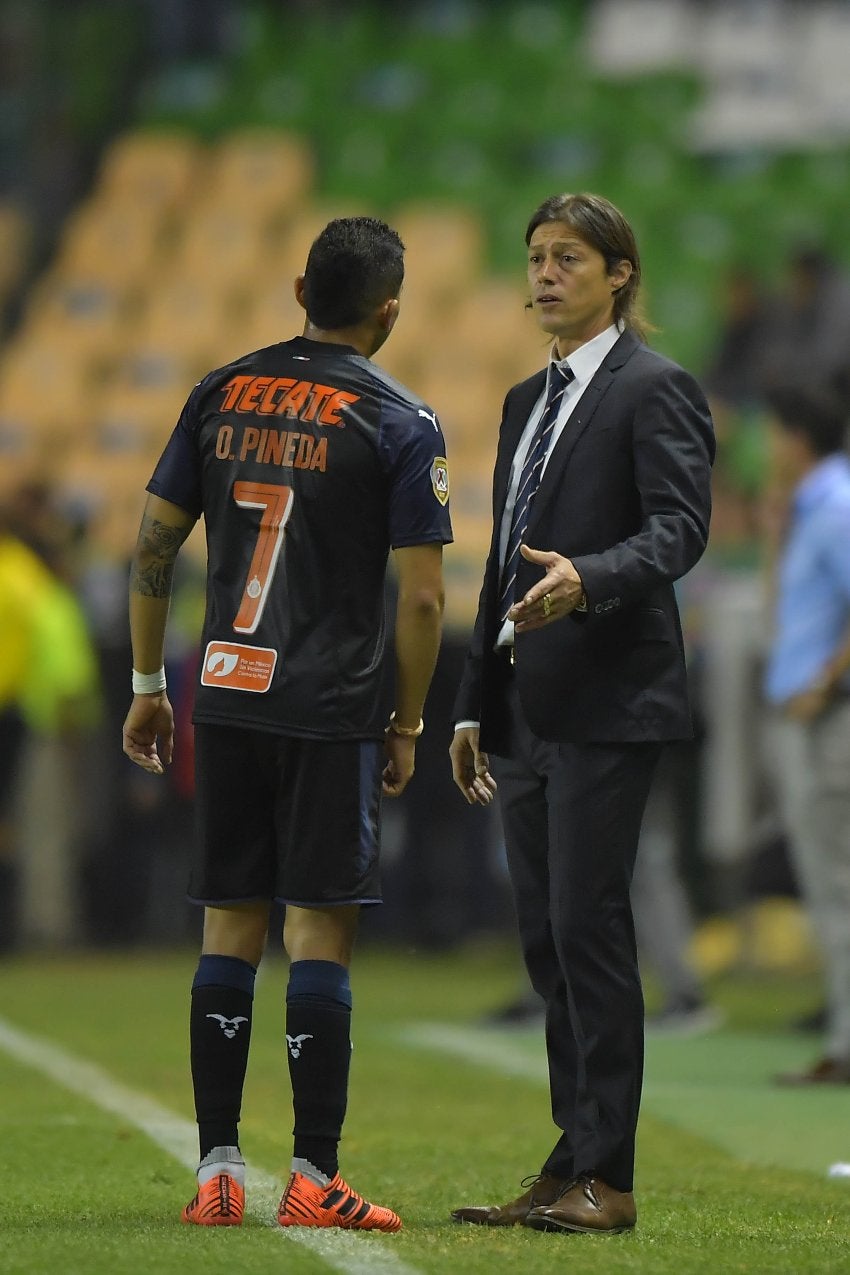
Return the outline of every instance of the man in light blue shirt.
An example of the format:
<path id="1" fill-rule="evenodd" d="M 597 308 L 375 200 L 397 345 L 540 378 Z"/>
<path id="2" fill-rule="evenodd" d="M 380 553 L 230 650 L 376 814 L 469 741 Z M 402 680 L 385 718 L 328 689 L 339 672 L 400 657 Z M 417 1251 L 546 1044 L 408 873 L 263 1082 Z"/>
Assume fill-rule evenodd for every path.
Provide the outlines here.
<path id="1" fill-rule="evenodd" d="M 828 1003 L 828 1031 L 824 1055 L 805 1070 L 776 1077 L 780 1082 L 797 1084 L 850 1083 L 850 458 L 845 451 L 847 415 L 825 392 L 790 386 L 775 388 L 768 397 L 776 478 L 790 488 L 787 523 L 777 562 L 774 634 L 765 677 L 765 697 L 776 707 L 780 793 L 794 863 L 813 932 L 822 948 Z"/>

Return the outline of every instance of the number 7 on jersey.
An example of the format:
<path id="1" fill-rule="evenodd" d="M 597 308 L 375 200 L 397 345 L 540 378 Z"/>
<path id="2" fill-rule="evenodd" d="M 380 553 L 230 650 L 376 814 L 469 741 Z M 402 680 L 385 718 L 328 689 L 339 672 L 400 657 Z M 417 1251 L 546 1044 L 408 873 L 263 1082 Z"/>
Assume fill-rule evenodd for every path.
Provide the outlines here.
<path id="1" fill-rule="evenodd" d="M 289 486 L 243 481 L 236 481 L 233 487 L 233 498 L 240 507 L 261 510 L 258 538 L 248 571 L 248 577 L 233 626 L 236 632 L 249 634 L 254 632 L 259 624 L 278 561 L 284 537 L 284 530 L 292 510 L 294 491 Z"/>

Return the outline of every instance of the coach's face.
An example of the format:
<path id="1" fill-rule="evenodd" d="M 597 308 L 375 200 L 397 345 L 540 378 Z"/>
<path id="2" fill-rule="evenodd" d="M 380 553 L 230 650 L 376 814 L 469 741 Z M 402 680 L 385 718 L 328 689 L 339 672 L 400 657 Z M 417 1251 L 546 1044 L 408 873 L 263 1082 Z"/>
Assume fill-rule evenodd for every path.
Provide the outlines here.
<path id="1" fill-rule="evenodd" d="M 543 331 L 555 338 L 559 356 L 563 358 L 611 325 L 614 320 L 614 293 L 628 281 L 632 268 L 628 260 L 620 260 L 610 273 L 603 255 L 566 224 L 561 222 L 544 222 L 534 230 L 528 248 L 528 280 L 533 311 Z"/>

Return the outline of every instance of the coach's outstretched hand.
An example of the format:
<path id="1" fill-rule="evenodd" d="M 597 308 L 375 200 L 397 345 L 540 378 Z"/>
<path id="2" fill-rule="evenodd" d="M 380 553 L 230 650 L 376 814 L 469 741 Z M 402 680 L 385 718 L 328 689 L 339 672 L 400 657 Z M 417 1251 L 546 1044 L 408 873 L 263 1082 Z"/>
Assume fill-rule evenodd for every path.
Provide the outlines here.
<path id="1" fill-rule="evenodd" d="M 160 775 L 164 773 L 164 767 L 172 762 L 174 731 L 174 713 L 167 695 L 164 691 L 158 694 L 135 695 L 123 727 L 123 752 L 135 763 L 150 773 Z"/>

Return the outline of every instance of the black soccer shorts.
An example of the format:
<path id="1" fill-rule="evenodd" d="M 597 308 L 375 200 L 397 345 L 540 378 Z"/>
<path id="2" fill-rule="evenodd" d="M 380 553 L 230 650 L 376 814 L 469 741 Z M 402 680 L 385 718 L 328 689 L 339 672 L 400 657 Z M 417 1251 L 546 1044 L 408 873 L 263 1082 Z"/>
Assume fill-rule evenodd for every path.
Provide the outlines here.
<path id="1" fill-rule="evenodd" d="M 195 839 L 188 892 L 190 901 L 214 906 L 267 899 L 309 907 L 381 903 L 379 872 L 379 818 L 384 751 L 381 742 L 310 740 L 237 727 L 202 724 L 195 725 Z"/>

